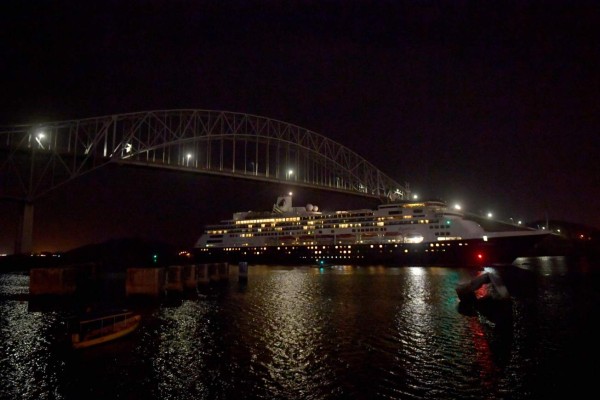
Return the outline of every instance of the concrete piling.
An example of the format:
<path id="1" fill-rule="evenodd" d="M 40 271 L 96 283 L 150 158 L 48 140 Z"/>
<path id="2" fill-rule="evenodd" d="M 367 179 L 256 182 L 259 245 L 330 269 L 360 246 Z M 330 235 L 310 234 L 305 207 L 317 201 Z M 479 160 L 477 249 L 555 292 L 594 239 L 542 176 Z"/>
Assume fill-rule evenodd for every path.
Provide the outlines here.
<path id="1" fill-rule="evenodd" d="M 157 297 L 164 293 L 165 287 L 165 272 L 164 268 L 127 268 L 126 285 L 126 292 L 127 296 L 134 295 L 145 295 Z"/>
<path id="2" fill-rule="evenodd" d="M 61 268 L 36 268 L 30 270 L 30 274 L 29 291 L 31 295 L 70 295 L 75 293 L 77 286 L 78 270 L 75 268 L 63 267 Z"/>
<path id="3" fill-rule="evenodd" d="M 219 263 L 217 269 L 218 267 L 218 270 L 219 280 L 223 281 L 227 281 L 229 278 L 229 264 L 225 262 L 226 263 Z"/>
<path id="4" fill-rule="evenodd" d="M 209 264 L 209 276 L 210 282 L 218 282 L 219 280 L 219 272 L 218 268 L 219 264 L 215 263 L 211 263 L 213 264 Z"/>
<path id="5" fill-rule="evenodd" d="M 166 290 L 172 292 L 182 292 L 183 288 L 182 271 L 183 267 L 178 265 L 168 266 L 166 272 Z"/>
<path id="6" fill-rule="evenodd" d="M 195 289 L 198 283 L 197 276 L 197 265 L 184 265 L 182 272 L 182 278 L 184 289 Z"/>
<path id="7" fill-rule="evenodd" d="M 198 264 L 196 270 L 196 278 L 199 285 L 204 285 L 209 283 L 210 282 L 209 271 L 209 264 Z"/>
<path id="8" fill-rule="evenodd" d="M 239 281 L 240 281 L 244 282 L 248 280 L 248 263 L 246 262 L 239 262 L 239 274 L 238 272 L 239 277 Z"/>

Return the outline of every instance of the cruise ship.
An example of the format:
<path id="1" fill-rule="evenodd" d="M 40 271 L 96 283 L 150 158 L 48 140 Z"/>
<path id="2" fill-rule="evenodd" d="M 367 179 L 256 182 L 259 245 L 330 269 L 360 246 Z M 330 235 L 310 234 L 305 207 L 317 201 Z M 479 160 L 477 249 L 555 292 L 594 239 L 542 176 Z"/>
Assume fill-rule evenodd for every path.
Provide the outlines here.
<path id="1" fill-rule="evenodd" d="M 251 211 L 234 213 L 233 218 L 207 227 L 195 246 L 195 257 L 198 262 L 219 262 L 261 264 L 312 265 L 352 264 L 385 265 L 462 265 L 467 266 L 509 263 L 526 252 L 547 235 L 548 231 L 522 229 L 498 232 L 486 232 L 477 222 L 467 219 L 462 212 L 449 208 L 446 203 L 439 201 L 405 201 L 380 205 L 375 209 L 360 209 L 344 211 L 322 212 L 317 205 L 308 204 L 303 207 L 293 207 L 291 194 L 279 197 L 270 211 L 261 212 Z"/>

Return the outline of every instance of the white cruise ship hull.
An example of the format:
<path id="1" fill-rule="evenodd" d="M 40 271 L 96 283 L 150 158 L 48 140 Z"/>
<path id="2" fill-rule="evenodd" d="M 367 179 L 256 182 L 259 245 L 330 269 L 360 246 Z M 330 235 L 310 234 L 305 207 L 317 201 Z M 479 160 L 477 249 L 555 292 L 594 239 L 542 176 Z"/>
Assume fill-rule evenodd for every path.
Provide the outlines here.
<path id="1" fill-rule="evenodd" d="M 515 258 L 527 255 L 548 233 L 541 233 L 520 236 L 502 236 L 486 239 L 472 239 L 431 243 L 347 244 L 305 245 L 217 248 L 219 247 L 196 249 L 195 259 L 197 263 L 225 262 L 236 264 L 240 262 L 247 262 L 251 264 L 282 265 L 329 265 L 336 264 L 404 266 L 415 265 L 463 266 L 481 266 L 502 263 L 511 263 Z"/>

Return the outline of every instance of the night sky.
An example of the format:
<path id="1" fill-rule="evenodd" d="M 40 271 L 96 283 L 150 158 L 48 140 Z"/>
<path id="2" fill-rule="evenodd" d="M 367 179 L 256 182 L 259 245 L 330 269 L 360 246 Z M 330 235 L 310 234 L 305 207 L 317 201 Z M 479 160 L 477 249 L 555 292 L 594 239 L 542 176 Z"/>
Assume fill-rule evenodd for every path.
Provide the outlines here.
<path id="1" fill-rule="evenodd" d="M 498 218 L 531 221 L 547 217 L 600 227 L 600 2 L 390 1 L 159 1 L 77 2 L 8 0 L 0 3 L 0 125 L 84 118 L 110 114 L 161 109 L 193 108 L 242 112 L 278 119 L 318 132 L 354 150 L 400 183 L 409 182 L 412 190 L 422 197 L 441 198 L 475 212 L 493 212 Z M 192 246 L 205 224 L 229 217 L 235 211 L 270 208 L 278 194 L 289 188 L 165 171 L 112 167 L 72 182 L 35 203 L 34 250 L 62 250 L 122 236 L 162 240 L 181 246 Z M 12 252 L 16 229 L 17 205 L 0 203 L 0 253 Z M 296 189 L 298 206 L 310 201 L 327 210 L 355 206 L 357 199 Z"/>

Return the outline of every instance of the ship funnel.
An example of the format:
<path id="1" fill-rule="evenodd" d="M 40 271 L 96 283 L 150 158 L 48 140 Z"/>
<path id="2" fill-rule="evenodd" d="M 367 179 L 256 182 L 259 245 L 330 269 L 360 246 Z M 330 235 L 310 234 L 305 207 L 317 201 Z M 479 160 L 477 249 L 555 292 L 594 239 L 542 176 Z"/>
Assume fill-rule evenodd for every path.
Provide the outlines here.
<path id="1" fill-rule="evenodd" d="M 288 212 L 292 211 L 292 197 L 288 195 L 284 195 L 286 196 L 280 196 L 277 198 L 277 202 L 273 205 L 273 212 L 277 213 L 281 213 Z"/>

